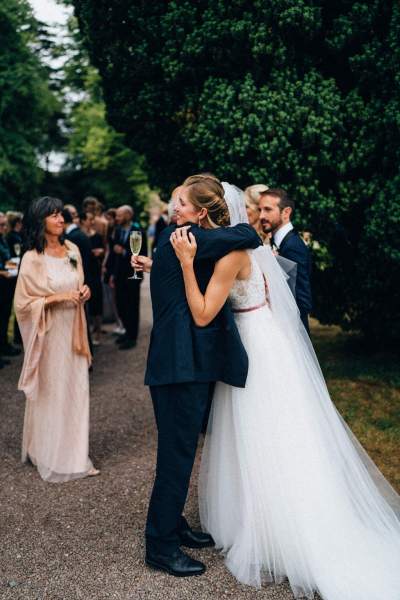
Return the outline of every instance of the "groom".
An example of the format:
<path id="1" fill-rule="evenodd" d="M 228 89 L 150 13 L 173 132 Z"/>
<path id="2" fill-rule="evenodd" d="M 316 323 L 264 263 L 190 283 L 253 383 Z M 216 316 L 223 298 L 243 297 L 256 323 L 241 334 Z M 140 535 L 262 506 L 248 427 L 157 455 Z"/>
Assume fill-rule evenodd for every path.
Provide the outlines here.
<path id="1" fill-rule="evenodd" d="M 176 226 L 170 226 L 161 233 L 151 271 L 150 284 L 153 312 L 153 322 L 145 381 L 150 388 L 158 431 L 158 445 L 156 475 L 150 501 L 146 529 L 146 564 L 175 576 L 201 575 L 205 570 L 205 565 L 184 553 L 179 547 L 201 548 L 215 545 L 210 535 L 192 530 L 182 515 L 186 499 L 198 441 L 213 384 L 218 380 L 237 387 L 245 387 L 248 367 L 248 360 L 229 307 L 225 305 L 209 326 L 201 328 L 194 325 L 186 299 L 181 267 L 169 239 Z M 256 248 L 261 242 L 254 230 L 245 223 L 234 227 L 206 230 L 192 224 L 191 229 L 196 238 L 198 248 L 195 263 L 195 269 L 200 289 L 204 292 L 212 275 L 215 262 L 233 250 Z"/>

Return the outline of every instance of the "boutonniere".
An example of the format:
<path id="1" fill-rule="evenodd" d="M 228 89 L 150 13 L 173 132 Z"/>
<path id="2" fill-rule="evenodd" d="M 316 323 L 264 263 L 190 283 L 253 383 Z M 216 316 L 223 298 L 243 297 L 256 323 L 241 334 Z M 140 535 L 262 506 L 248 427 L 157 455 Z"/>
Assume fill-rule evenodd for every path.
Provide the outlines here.
<path id="1" fill-rule="evenodd" d="M 77 269 L 78 263 L 78 257 L 76 253 L 70 250 L 70 251 L 67 252 L 67 256 L 70 264 L 74 269 Z"/>

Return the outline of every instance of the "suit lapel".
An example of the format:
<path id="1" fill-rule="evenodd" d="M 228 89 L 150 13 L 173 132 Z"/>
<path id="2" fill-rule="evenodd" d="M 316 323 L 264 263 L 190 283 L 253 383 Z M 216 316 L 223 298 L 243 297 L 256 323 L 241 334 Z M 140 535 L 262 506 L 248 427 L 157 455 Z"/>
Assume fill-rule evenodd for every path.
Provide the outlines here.
<path id="1" fill-rule="evenodd" d="M 282 240 L 280 244 L 278 252 L 279 251 L 281 251 L 283 247 L 291 237 L 298 235 L 297 231 L 294 229 L 293 229 L 289 231 Z"/>

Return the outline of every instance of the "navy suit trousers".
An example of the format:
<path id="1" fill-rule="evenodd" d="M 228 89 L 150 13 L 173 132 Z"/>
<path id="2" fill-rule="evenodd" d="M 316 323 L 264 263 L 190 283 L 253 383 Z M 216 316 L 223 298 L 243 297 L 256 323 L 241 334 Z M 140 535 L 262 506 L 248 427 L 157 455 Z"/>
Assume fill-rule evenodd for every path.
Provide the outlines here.
<path id="1" fill-rule="evenodd" d="M 146 531 L 146 542 L 148 553 L 170 555 L 180 546 L 179 530 L 188 526 L 182 516 L 187 495 L 199 437 L 208 407 L 211 384 L 194 382 L 150 387 L 158 432 L 158 445 L 156 474 L 148 512 Z"/>

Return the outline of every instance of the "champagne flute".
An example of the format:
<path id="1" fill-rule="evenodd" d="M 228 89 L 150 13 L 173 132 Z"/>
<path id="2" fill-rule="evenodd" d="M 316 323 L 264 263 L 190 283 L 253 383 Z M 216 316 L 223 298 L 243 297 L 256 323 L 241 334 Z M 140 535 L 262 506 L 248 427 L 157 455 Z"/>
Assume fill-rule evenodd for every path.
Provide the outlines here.
<path id="1" fill-rule="evenodd" d="M 140 252 L 142 245 L 142 232 L 140 231 L 135 230 L 130 233 L 130 239 L 129 237 L 131 251 L 134 256 L 138 256 Z M 135 279 L 139 280 L 142 278 L 137 276 L 135 269 L 134 268 L 134 272 L 133 276 L 132 276 L 127 279 Z"/>

